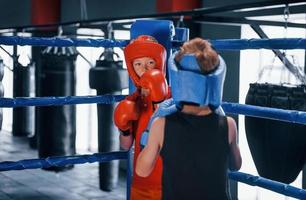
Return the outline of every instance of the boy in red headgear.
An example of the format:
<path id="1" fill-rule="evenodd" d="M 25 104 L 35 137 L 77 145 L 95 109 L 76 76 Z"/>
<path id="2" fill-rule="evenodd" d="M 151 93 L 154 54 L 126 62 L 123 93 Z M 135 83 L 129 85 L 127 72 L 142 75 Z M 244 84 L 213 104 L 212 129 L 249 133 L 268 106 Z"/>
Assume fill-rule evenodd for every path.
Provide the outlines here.
<path id="1" fill-rule="evenodd" d="M 140 151 L 140 141 L 141 135 L 145 130 L 152 114 L 156 108 L 156 103 L 160 102 L 169 97 L 169 91 L 165 76 L 165 70 L 166 52 L 165 48 L 156 41 L 152 36 L 142 35 L 132 41 L 124 50 L 128 73 L 136 87 L 136 91 L 132 94 L 128 96 L 122 101 L 117 106 L 114 113 L 114 120 L 115 124 L 119 129 L 121 133 L 120 138 L 121 147 L 125 149 L 130 149 L 135 140 L 134 157 L 134 167 Z M 131 200 L 161 200 L 161 183 L 162 163 L 159 157 L 157 163 L 150 176 L 144 178 L 137 175 L 133 169 L 133 179 L 131 191 Z"/>

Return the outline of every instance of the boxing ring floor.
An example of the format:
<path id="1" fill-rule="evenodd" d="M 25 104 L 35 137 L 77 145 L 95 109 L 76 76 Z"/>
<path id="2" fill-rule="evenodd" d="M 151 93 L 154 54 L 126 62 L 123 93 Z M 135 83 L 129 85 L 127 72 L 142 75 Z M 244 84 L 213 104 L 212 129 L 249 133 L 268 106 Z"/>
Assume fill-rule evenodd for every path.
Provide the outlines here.
<path id="1" fill-rule="evenodd" d="M 0 173 L 0 200 L 22 200 L 26 199 L 37 200 L 59 200 L 57 199 L 66 200 L 96 200 L 100 199 L 111 200 L 126 200 L 126 174 L 120 170 L 120 175 L 118 187 L 111 192 L 104 192 L 99 189 L 99 180 L 98 163 L 93 163 L 91 164 L 75 165 L 73 169 L 63 172 L 57 173 L 40 169 L 36 170 L 8 171 L 5 173 Z M 17 160 L 25 158 L 37 158 L 37 151 L 30 148 L 28 143 L 28 139 L 23 137 L 13 137 L 9 132 L 1 131 L 0 134 L 0 162 L 11 159 L 13 156 Z"/>

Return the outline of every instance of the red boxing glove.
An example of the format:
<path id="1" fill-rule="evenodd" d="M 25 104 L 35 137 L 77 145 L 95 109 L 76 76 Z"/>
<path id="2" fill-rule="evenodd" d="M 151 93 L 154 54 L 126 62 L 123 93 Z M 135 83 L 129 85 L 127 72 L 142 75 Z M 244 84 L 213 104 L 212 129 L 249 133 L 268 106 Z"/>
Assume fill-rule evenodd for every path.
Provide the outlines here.
<path id="1" fill-rule="evenodd" d="M 152 101 L 155 102 L 160 102 L 166 99 L 168 95 L 168 85 L 163 73 L 159 70 L 157 69 L 153 69 L 148 71 L 147 71 L 141 76 L 140 81 L 140 85 L 142 88 L 149 89 L 150 92 L 149 95 L 150 96 Z"/>
<path id="2" fill-rule="evenodd" d="M 118 104 L 114 111 L 114 122 L 116 126 L 120 129 L 123 135 L 129 135 L 132 127 L 132 122 L 139 119 L 139 112 L 137 106 L 135 102 L 130 100 L 124 99 Z"/>

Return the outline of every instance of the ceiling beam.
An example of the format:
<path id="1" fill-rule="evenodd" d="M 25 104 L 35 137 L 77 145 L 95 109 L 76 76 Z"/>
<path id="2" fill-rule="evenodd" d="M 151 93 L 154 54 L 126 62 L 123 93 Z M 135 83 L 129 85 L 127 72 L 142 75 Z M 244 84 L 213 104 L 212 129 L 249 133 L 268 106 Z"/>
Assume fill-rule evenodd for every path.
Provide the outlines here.
<path id="1" fill-rule="evenodd" d="M 293 23 L 289 22 L 287 24 L 283 22 L 272 21 L 262 20 L 252 20 L 243 18 L 231 17 L 203 16 L 199 16 L 201 17 L 195 17 L 191 20 L 197 23 L 209 23 L 227 25 L 233 25 L 250 24 L 250 25 L 254 24 L 261 25 L 276 26 L 280 26 L 284 27 L 287 25 L 288 27 L 303 28 L 305 29 L 306 25 L 306 24 L 297 23 Z"/>

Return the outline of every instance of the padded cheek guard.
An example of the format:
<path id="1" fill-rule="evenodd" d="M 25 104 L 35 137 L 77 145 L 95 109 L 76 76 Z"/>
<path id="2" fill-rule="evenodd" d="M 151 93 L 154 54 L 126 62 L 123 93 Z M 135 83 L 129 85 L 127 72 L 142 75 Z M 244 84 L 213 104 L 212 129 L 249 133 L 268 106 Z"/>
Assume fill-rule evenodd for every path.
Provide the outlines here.
<path id="1" fill-rule="evenodd" d="M 220 63 L 216 70 L 208 74 L 203 74 L 201 71 L 195 56 L 192 54 L 188 54 L 184 55 L 180 62 L 177 64 L 174 59 L 176 54 L 175 52 L 169 60 L 170 83 L 172 92 L 172 96 L 174 100 L 178 105 L 184 102 L 193 103 L 197 104 L 201 106 L 211 106 L 215 108 L 219 107 L 222 103 L 222 99 L 223 87 L 226 70 L 226 65 L 223 59 L 219 55 Z"/>

